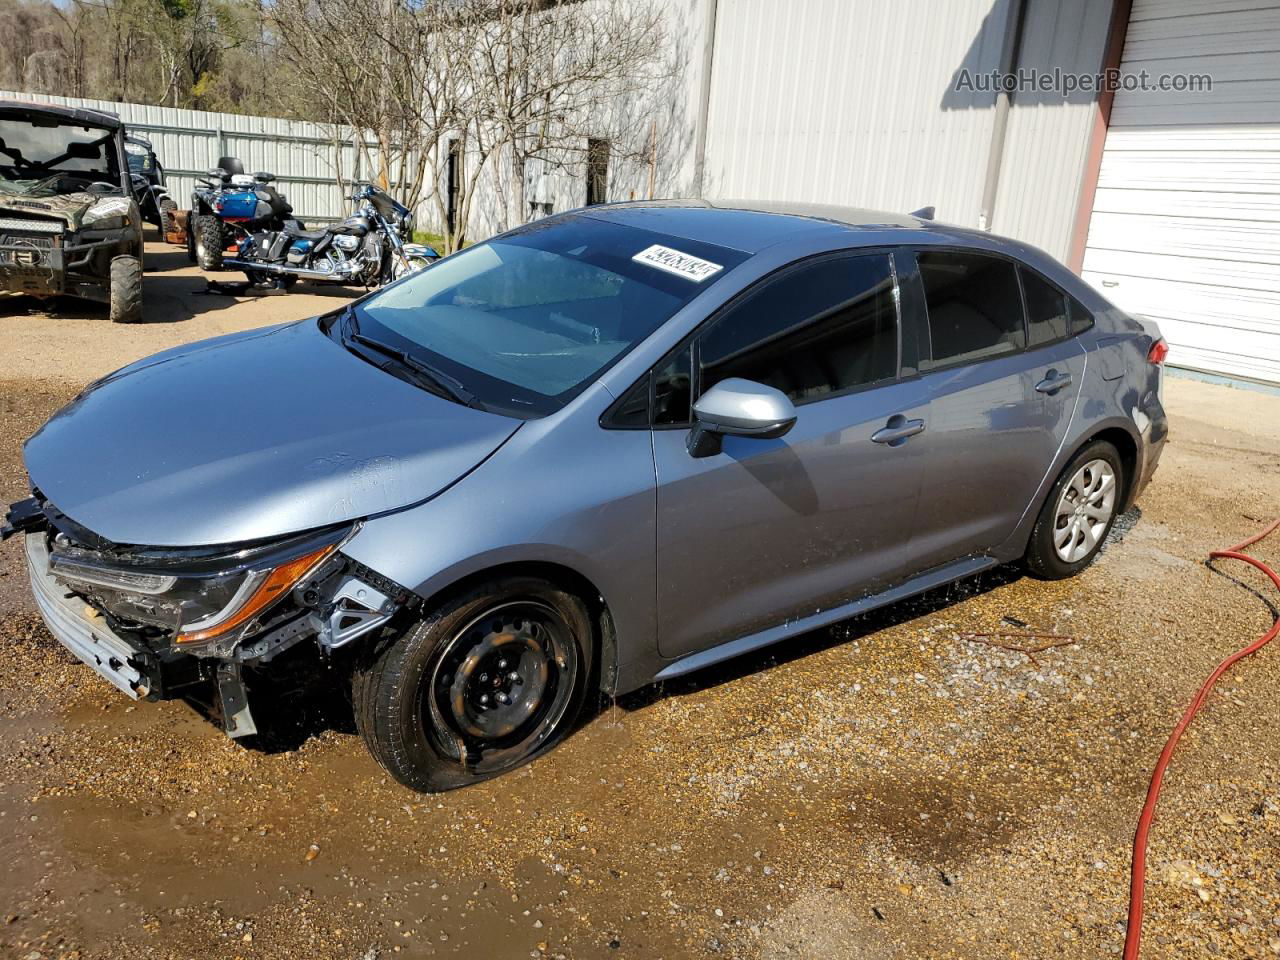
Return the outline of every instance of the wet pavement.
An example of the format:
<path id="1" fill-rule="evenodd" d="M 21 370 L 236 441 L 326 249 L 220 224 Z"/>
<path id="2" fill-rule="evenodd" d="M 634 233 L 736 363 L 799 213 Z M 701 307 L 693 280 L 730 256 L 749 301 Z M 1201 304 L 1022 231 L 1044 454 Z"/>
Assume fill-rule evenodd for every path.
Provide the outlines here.
<path id="1" fill-rule="evenodd" d="M 62 651 L 32 613 L 16 541 L 0 547 L 0 859 L 0 955 L 22 958 L 731 957 L 1097 957 L 1120 953 L 1127 888 L 1128 849 L 1152 763 L 1183 706 L 1216 661 L 1266 628 L 1270 614 L 1260 599 L 1202 564 L 1208 550 L 1238 541 L 1280 510 L 1280 398 L 1170 379 L 1174 435 L 1154 484 L 1093 568 L 1072 582 L 1044 584 L 1002 570 L 604 708 L 558 749 L 516 774 L 440 796 L 416 795 L 389 781 L 364 751 L 341 700 L 308 712 L 302 728 L 252 751 L 228 740 L 186 703 L 132 704 Z M 1226 678 L 1176 756 L 1153 837 L 1146 957 L 1280 955 L 1279 650 L 1267 650 Z M 36 365 L 27 379 L 0 382 L 0 496 L 25 495 L 18 444 L 81 385 Z M 1074 641 L 1029 656 L 968 635 L 1013 630 L 1004 617 Z M 1260 576 L 1225 570 L 1260 591 Z M 1258 553 L 1280 561 L 1280 539 Z"/>

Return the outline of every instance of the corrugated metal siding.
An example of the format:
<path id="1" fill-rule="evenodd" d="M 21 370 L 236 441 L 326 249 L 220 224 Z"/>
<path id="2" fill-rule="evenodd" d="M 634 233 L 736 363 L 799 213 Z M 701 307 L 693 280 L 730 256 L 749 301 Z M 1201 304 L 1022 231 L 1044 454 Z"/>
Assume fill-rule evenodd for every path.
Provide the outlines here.
<path id="1" fill-rule="evenodd" d="M 1214 89 L 1207 93 L 1118 92 L 1104 153 L 1084 264 L 1085 276 L 1124 309 L 1156 319 L 1174 349 L 1169 362 L 1219 373 L 1280 383 L 1280 3 L 1252 0 L 1136 0 L 1122 69 L 1160 74 L 1187 71 L 1213 75 Z"/>
<path id="2" fill-rule="evenodd" d="M 1017 94 L 1012 98 L 1001 174 L 992 223 L 993 231 L 1033 243 L 1063 261 L 1068 257 L 1094 115 L 1098 108 L 1092 93 L 1076 93 L 1066 98 L 1056 94 Z M 1028 0 L 1020 59 L 1021 65 L 1046 72 L 1058 68 L 1065 72 L 1095 74 L 1101 67 L 1111 14 L 1112 0 Z"/>
<path id="3" fill-rule="evenodd" d="M 901 0 L 813 0 L 783 4 L 770 0 L 720 0 L 707 146 L 707 191 L 709 195 L 836 203 L 905 211 L 933 203 L 940 219 L 973 225 L 978 217 L 991 132 L 993 94 L 954 91 L 956 71 L 988 72 L 998 66 L 1008 0 Z"/>
<path id="4" fill-rule="evenodd" d="M 287 195 L 298 216 L 309 221 L 333 220 L 347 215 L 349 205 L 337 183 L 337 159 L 329 134 L 317 124 L 276 118 L 228 114 L 98 100 L 60 97 L 0 91 L 0 97 L 85 107 L 118 114 L 129 130 L 150 139 L 165 170 L 168 189 L 182 208 L 186 206 L 197 176 L 215 165 L 220 156 L 239 156 L 248 171 L 264 170 L 276 175 L 279 188 Z M 354 152 L 348 143 L 340 148 L 342 173 L 350 179 Z"/>

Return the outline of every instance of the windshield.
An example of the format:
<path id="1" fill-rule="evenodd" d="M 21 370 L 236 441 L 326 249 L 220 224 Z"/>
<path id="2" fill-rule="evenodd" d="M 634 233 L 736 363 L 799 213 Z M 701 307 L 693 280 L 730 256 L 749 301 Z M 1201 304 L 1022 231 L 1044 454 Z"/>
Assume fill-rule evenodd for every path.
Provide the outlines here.
<path id="1" fill-rule="evenodd" d="M 48 125 L 50 121 L 0 115 L 0 192 L 37 197 L 82 192 L 95 183 L 107 184 L 117 192 L 120 188 L 120 172 L 114 131 L 72 124 Z"/>
<path id="2" fill-rule="evenodd" d="M 136 139 L 126 139 L 125 145 L 127 165 L 132 174 L 143 175 L 150 175 L 155 167 L 152 150 L 146 144 Z"/>
<path id="3" fill-rule="evenodd" d="M 355 308 L 360 335 L 380 340 L 454 380 L 486 407 L 526 416 L 544 415 L 560 408 L 685 304 L 746 258 L 741 252 L 581 216 L 572 216 L 538 224 L 455 254 L 365 300 Z"/>

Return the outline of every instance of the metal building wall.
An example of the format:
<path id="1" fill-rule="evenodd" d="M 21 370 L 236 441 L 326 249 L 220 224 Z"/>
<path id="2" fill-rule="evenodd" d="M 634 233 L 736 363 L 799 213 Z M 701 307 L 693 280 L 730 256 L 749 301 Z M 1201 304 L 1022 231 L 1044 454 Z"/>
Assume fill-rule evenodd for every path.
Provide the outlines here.
<path id="1" fill-rule="evenodd" d="M 220 156 L 239 156 L 248 171 L 267 171 L 276 175 L 278 186 L 304 221 L 325 221 L 344 217 L 350 205 L 337 181 L 339 169 L 346 179 L 352 178 L 354 150 L 348 142 L 336 150 L 326 130 L 313 123 L 275 118 L 227 114 L 107 101 L 0 91 L 0 98 L 35 101 L 90 108 L 118 114 L 130 131 L 150 139 L 165 170 L 168 188 L 182 208 L 186 206 L 197 176 L 215 165 Z"/>
<path id="2" fill-rule="evenodd" d="M 903 0 L 802 0 L 784 5 L 766 0 L 719 0 L 707 151 L 707 193 L 716 196 L 830 202 L 903 212 L 933 204 L 941 220 L 977 227 L 993 124 L 994 93 L 954 89 L 962 69 L 976 76 L 998 67 L 1010 0 Z M 1067 257 L 1096 104 L 1093 93 L 1077 93 L 1067 99 L 1055 93 L 1013 96 L 991 229 L 1037 244 L 1059 258 Z M 1101 65 L 1113 0 L 1028 0 L 1019 65 L 1025 68 L 1095 73 Z"/>
<path id="3" fill-rule="evenodd" d="M 804 0 L 783 4 L 768 0 L 719 0 L 708 131 L 706 182 L 708 195 L 836 203 L 906 212 L 932 203 L 940 220 L 976 225 L 992 128 L 994 94 L 954 90 L 958 71 L 989 72 L 998 66 L 1009 0 Z"/>
<path id="4" fill-rule="evenodd" d="M 1093 121 L 1097 107 L 1095 93 L 1078 92 L 1065 98 L 1057 94 L 1016 94 L 1012 99 L 999 185 L 991 229 L 1037 245 L 1062 261 L 1068 258 Z M 1028 0 L 1020 58 L 1022 66 L 1043 70 L 1095 74 L 1102 66 L 1113 0 Z"/>

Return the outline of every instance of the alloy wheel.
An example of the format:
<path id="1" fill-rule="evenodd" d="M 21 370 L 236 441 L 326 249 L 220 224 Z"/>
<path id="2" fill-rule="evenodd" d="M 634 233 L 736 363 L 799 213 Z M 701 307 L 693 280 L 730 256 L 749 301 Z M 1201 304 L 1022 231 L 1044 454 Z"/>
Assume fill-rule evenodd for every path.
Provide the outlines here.
<path id="1" fill-rule="evenodd" d="M 1093 459 L 1082 465 L 1063 488 L 1056 508 L 1053 535 L 1053 544 L 1057 556 L 1066 563 L 1076 563 L 1092 553 L 1106 532 L 1114 514 L 1116 502 L 1116 474 L 1111 465 L 1103 459 Z"/>

